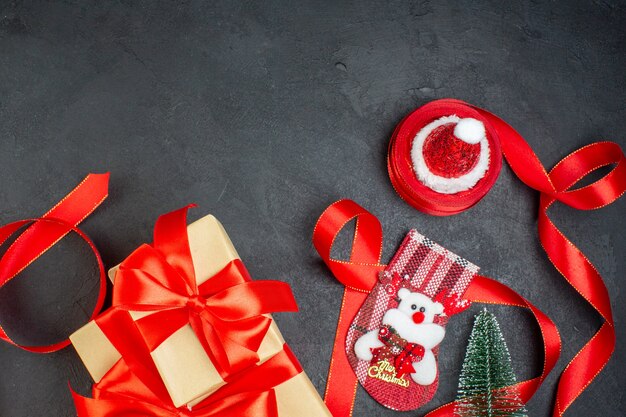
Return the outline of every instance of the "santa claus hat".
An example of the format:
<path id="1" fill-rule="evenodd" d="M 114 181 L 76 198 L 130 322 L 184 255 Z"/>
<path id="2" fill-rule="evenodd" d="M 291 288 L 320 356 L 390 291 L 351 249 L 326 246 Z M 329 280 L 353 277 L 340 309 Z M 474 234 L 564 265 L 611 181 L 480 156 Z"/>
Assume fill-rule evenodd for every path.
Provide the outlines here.
<path id="1" fill-rule="evenodd" d="M 439 100 L 425 105 L 410 114 L 398 124 L 391 139 L 388 157 L 388 171 L 394 188 L 402 198 L 414 207 L 429 214 L 440 215 L 452 215 L 465 210 L 475 204 L 483 198 L 496 181 L 502 164 L 502 154 L 492 126 L 486 123 L 478 111 L 452 100 Z"/>
<path id="2" fill-rule="evenodd" d="M 476 185 L 478 181 L 484 177 L 489 167 L 490 150 L 484 125 L 481 121 L 473 118 L 461 118 L 455 115 L 440 117 L 425 126 L 416 134 L 411 151 L 411 158 L 416 176 L 424 185 L 436 192 L 446 194 L 453 194 L 469 190 Z"/>

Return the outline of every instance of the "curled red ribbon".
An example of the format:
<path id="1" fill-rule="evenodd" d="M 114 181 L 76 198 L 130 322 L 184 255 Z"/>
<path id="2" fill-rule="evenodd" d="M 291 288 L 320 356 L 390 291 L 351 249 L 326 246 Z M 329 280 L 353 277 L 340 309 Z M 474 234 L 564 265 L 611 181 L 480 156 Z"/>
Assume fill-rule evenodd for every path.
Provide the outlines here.
<path id="1" fill-rule="evenodd" d="M 428 122 L 440 117 L 455 114 L 460 117 L 469 117 L 479 120 L 484 124 L 493 151 L 491 155 L 499 159 L 499 154 L 495 154 L 500 147 L 508 163 L 518 178 L 528 186 L 540 192 L 538 223 L 539 239 L 548 257 L 555 267 L 568 282 L 598 313 L 605 320 L 599 330 L 575 356 L 564 370 L 559 381 L 553 415 L 560 417 L 601 371 L 611 357 L 615 343 L 615 336 L 613 319 L 608 291 L 598 271 L 586 257 L 554 224 L 547 215 L 548 209 L 556 200 L 578 210 L 594 210 L 612 203 L 626 192 L 626 157 L 618 144 L 611 142 L 599 142 L 588 145 L 566 156 L 548 173 L 523 137 L 500 118 L 485 110 L 454 99 L 445 99 L 431 102 L 413 112 L 399 126 L 390 145 L 388 160 L 389 174 L 395 189 L 402 198 L 417 209 L 430 214 L 441 215 L 453 214 L 466 210 L 481 199 L 495 182 L 499 169 L 493 167 L 470 193 L 470 199 L 459 198 L 455 195 L 433 197 L 434 191 L 425 192 L 415 177 L 407 148 L 417 132 Z M 600 179 L 586 186 L 575 188 L 578 183 L 590 173 L 606 166 L 613 166 L 612 170 Z"/>
<path id="2" fill-rule="evenodd" d="M 147 347 L 142 342 L 140 333 L 128 312 L 118 309 L 111 309 L 95 321 L 122 356 L 122 357 L 93 389 L 93 398 L 84 397 L 72 391 L 75 405 L 79 417 L 137 417 L 141 416 L 228 417 L 278 417 L 278 408 L 274 388 L 302 372 L 302 368 L 286 344 L 276 355 L 259 365 L 255 365 L 235 375 L 229 383 L 190 409 L 185 407 L 176 408 L 171 401 L 164 385 L 150 357 Z"/>
<path id="3" fill-rule="evenodd" d="M 181 327 L 189 323 L 223 379 L 259 361 L 257 352 L 268 330 L 272 319 L 263 315 L 281 311 L 297 311 L 297 306 L 289 285 L 278 281 L 251 281 L 242 263 L 237 260 L 230 263 L 216 276 L 197 286 L 187 235 L 187 207 L 161 216 L 157 221 L 154 232 L 154 241 L 152 245 L 143 245 L 134 252 L 121 264 L 116 276 L 113 297 L 113 306 L 124 310 L 149 311 L 154 313 L 137 320 L 137 325 L 150 349 L 154 349 Z"/>
<path id="4" fill-rule="evenodd" d="M 380 263 L 382 252 L 382 226 L 376 217 L 353 201 L 349 200 L 341 200 L 328 207 L 319 218 L 313 231 L 313 244 L 321 257 L 337 279 L 345 286 L 332 353 L 324 400 L 333 417 L 351 416 L 358 383 L 357 379 L 348 361 L 344 346 L 350 324 L 375 284 L 379 274 L 386 266 Z M 331 248 L 340 230 L 353 219 L 357 219 L 349 262 L 331 258 Z"/>
<path id="5" fill-rule="evenodd" d="M 104 302 L 106 287 L 106 277 L 104 267 L 100 255 L 93 242 L 77 226 L 102 203 L 108 195 L 108 185 L 109 173 L 106 174 L 89 174 L 81 183 L 50 210 L 40 218 L 20 220 L 0 227 L 0 245 L 22 228 L 30 224 L 9 247 L 0 260 L 0 288 L 30 265 L 67 234 L 73 232 L 83 239 L 89 246 L 95 256 L 99 270 L 99 294 L 90 321 L 101 311 Z M 26 346 L 15 343 L 0 325 L 0 339 L 24 350 L 36 353 L 47 353 L 57 351 L 69 345 L 71 341 L 67 340 L 43 346 Z"/>
<path id="6" fill-rule="evenodd" d="M 357 379 L 348 361 L 344 346 L 349 326 L 385 266 L 379 262 L 382 245 L 382 227 L 375 216 L 351 200 L 340 200 L 327 208 L 319 218 L 313 233 L 313 242 L 317 251 L 338 280 L 346 286 L 337 328 L 324 400 L 334 417 L 351 417 L 356 393 Z M 464 295 L 464 299 L 474 302 L 505 305 L 526 308 L 532 313 L 541 331 L 543 342 L 544 363 L 540 376 L 518 383 L 522 399 L 525 403 L 532 397 L 558 360 L 561 345 L 558 331 L 554 323 L 542 312 L 510 288 L 492 279 L 477 274 L 470 284 Z M 353 219 L 357 219 L 350 260 L 345 261 L 332 258 L 330 254 L 333 243 L 342 228 Z M 455 403 L 451 402 L 429 413 L 426 417 L 453 417 Z"/>

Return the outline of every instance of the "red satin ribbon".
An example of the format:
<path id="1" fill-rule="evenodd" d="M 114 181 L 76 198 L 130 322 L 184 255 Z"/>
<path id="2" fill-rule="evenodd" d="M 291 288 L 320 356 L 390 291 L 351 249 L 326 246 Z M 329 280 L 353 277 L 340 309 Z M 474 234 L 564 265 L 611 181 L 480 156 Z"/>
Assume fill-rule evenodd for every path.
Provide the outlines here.
<path id="1" fill-rule="evenodd" d="M 93 389 L 93 398 L 86 398 L 72 391 L 78 417 L 137 417 L 141 416 L 230 417 L 278 417 L 278 410 L 274 388 L 302 372 L 302 368 L 288 346 L 284 345 L 282 351 L 260 365 L 255 365 L 234 376 L 230 382 L 191 409 L 184 407 L 176 408 L 171 401 L 156 368 L 150 359 L 150 354 L 145 344 L 141 343 L 141 334 L 127 311 L 112 308 L 95 321 L 122 356 L 122 357 Z"/>
<path id="2" fill-rule="evenodd" d="M 332 205 L 322 213 L 314 229 L 313 236 L 313 244 L 324 261 L 336 277 L 345 287 L 332 353 L 324 400 L 331 414 L 336 417 L 351 416 L 358 383 L 357 379 L 348 361 L 344 346 L 349 326 L 363 303 L 385 265 L 379 263 L 382 252 L 382 226 L 376 217 L 351 200 L 342 200 Z M 331 248 L 340 230 L 354 218 L 356 223 L 350 259 L 346 261 L 331 258 Z"/>
<path id="3" fill-rule="evenodd" d="M 314 245 L 337 279 L 346 286 L 344 294 L 326 388 L 325 402 L 334 417 L 342 417 L 351 416 L 356 392 L 357 379 L 348 361 L 344 346 L 349 326 L 364 300 L 377 281 L 379 272 L 386 266 L 378 262 L 382 246 L 382 229 L 380 223 L 376 217 L 351 200 L 340 200 L 326 209 L 319 219 L 314 231 L 313 238 Z M 519 383 L 522 400 L 527 402 L 536 391 L 554 366 L 559 356 L 560 348 L 560 339 L 557 328 L 547 316 L 511 289 L 496 281 L 483 276 L 475 276 L 463 297 L 472 302 L 507 305 L 525 308 L 532 313 L 540 328 L 543 340 L 544 362 L 541 374 L 537 377 Z M 330 254 L 333 242 L 340 231 L 349 221 L 356 218 L 357 223 L 350 261 L 344 261 L 332 258 Z M 454 401 L 429 413 L 428 417 L 453 416 Z"/>
<path id="4" fill-rule="evenodd" d="M 154 313 L 137 320 L 137 325 L 150 349 L 154 349 L 181 327 L 189 323 L 223 379 L 256 363 L 259 359 L 257 352 L 268 330 L 272 319 L 263 315 L 281 311 L 297 311 L 297 306 L 288 284 L 277 281 L 251 281 L 242 263 L 238 260 L 230 263 L 218 275 L 207 280 L 202 285 L 197 285 L 187 236 L 186 207 L 160 217 L 156 223 L 153 245 L 143 245 L 134 252 L 121 264 L 116 276 L 113 297 L 113 306 L 124 310 L 149 311 Z"/>
<path id="5" fill-rule="evenodd" d="M 0 245 L 24 226 L 30 224 L 9 247 L 0 260 L 0 288 L 31 264 L 67 234 L 74 231 L 88 244 L 94 255 L 98 264 L 100 279 L 99 294 L 90 320 L 94 318 L 102 308 L 104 301 L 106 289 L 106 277 L 104 267 L 98 251 L 93 243 L 77 226 L 81 222 L 99 206 L 108 195 L 108 185 L 109 174 L 90 174 L 73 190 L 56 205 L 40 218 L 21 220 L 0 227 Z M 66 340 L 48 345 L 42 346 L 26 346 L 15 343 L 0 325 L 0 339 L 24 350 L 37 353 L 47 353 L 57 351 L 69 345 L 70 341 Z"/>
<path id="6" fill-rule="evenodd" d="M 608 291 L 598 271 L 586 257 L 554 224 L 547 215 L 548 209 L 556 200 L 579 210 L 593 210 L 612 203 L 626 191 L 626 159 L 618 144 L 611 142 L 599 142 L 588 145 L 566 156 L 548 173 L 523 137 L 500 118 L 485 110 L 454 99 L 444 99 L 429 103 L 414 112 L 409 118 L 415 117 L 423 121 L 454 114 L 464 117 L 472 117 L 482 121 L 488 133 L 501 147 L 505 158 L 515 174 L 528 186 L 540 192 L 538 223 L 539 239 L 548 257 L 555 267 L 570 284 L 600 315 L 605 320 L 599 330 L 575 356 L 562 373 L 558 387 L 553 415 L 560 417 L 601 371 L 611 357 L 615 343 L 614 325 Z M 454 211 L 438 202 L 419 197 L 415 187 L 410 186 L 412 167 L 400 150 L 394 154 L 390 151 L 388 162 L 390 175 L 395 188 L 402 198 L 418 209 L 431 214 L 452 214 L 468 209 L 471 205 L 456 202 L 457 206 Z M 607 166 L 613 166 L 612 170 L 602 178 L 586 186 L 575 188 L 582 179 L 594 171 Z M 414 131 L 420 130 L 423 125 L 409 126 Z"/>

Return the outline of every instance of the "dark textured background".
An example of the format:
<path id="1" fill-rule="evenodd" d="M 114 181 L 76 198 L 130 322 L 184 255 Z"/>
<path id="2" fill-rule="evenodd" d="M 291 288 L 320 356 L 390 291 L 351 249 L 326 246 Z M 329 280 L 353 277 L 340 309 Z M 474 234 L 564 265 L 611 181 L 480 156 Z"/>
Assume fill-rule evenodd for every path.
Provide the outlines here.
<path id="1" fill-rule="evenodd" d="M 89 172 L 111 171 L 111 196 L 83 226 L 97 243 L 108 266 L 118 262 L 141 242 L 149 241 L 156 216 L 191 202 L 198 202 L 193 219 L 212 212 L 222 221 L 255 278 L 278 278 L 292 284 L 302 312 L 278 315 L 276 320 L 319 391 L 323 390 L 342 290 L 319 259 L 310 242 L 314 221 L 327 205 L 342 197 L 352 198 L 377 215 L 385 227 L 384 260 L 388 260 L 407 230 L 412 227 L 481 266 L 483 272 L 513 287 L 556 320 L 564 340 L 561 361 L 528 406 L 531 416 L 549 416 L 559 372 L 598 327 L 601 321 L 553 269 L 539 246 L 536 231 L 537 194 L 522 185 L 506 166 L 492 192 L 472 210 L 450 218 L 437 218 L 418 213 L 395 196 L 385 171 L 386 146 L 395 124 L 410 111 L 434 98 L 455 97 L 488 108 L 519 129 L 548 168 L 575 148 L 599 139 L 612 139 L 624 145 L 626 18 L 624 5 L 610 1 L 530 2 L 359 1 L 345 2 L 177 2 L 2 1 L 0 10 L 0 222 L 42 214 Z M 20 341 L 49 342 L 80 326 L 95 297 L 94 263 L 77 237 L 69 237 L 23 274 L 0 291 L 0 321 Z M 559 205 L 550 211 L 557 224 L 597 264 L 613 296 L 618 342 L 613 360 L 570 410 L 569 416 L 621 415 L 624 408 L 626 337 L 624 333 L 625 213 L 625 199 L 596 212 L 579 212 Z M 0 416 L 73 416 L 67 381 L 84 394 L 91 383 L 72 347 L 51 355 L 32 355 L 2 343 L 0 347 Z M 492 308 L 502 325 L 519 378 L 537 376 L 542 362 L 536 328 L 528 314 L 511 308 Z M 441 385 L 433 401 L 422 409 L 401 415 L 420 415 L 453 398 L 472 317 L 482 307 L 474 305 L 472 313 L 453 319 L 441 349 Z M 394 416 L 359 390 L 355 416 Z"/>

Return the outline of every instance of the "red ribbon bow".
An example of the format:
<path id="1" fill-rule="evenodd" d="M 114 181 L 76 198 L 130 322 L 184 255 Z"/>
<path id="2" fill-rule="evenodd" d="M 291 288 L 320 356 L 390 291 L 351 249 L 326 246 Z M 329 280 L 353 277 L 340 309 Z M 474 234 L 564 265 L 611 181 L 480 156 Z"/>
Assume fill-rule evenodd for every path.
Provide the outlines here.
<path id="1" fill-rule="evenodd" d="M 302 372 L 302 368 L 286 344 L 283 350 L 260 365 L 255 365 L 234 376 L 229 383 L 190 409 L 185 407 L 177 408 L 173 405 L 145 344 L 141 343 L 142 336 L 127 311 L 111 309 L 96 320 L 97 324 L 120 353 L 122 357 L 93 389 L 93 398 L 84 397 L 72 391 L 78 417 L 140 417 L 151 416 L 174 417 L 278 417 L 278 410 L 274 388 Z"/>
<path id="2" fill-rule="evenodd" d="M 259 361 L 257 351 L 271 324 L 271 319 L 263 314 L 282 311 L 297 311 L 297 306 L 288 284 L 277 281 L 251 281 L 242 263 L 237 260 L 230 263 L 215 276 L 210 278 L 201 285 L 197 285 L 187 236 L 186 217 L 188 207 L 161 216 L 157 221 L 154 232 L 154 244 L 143 245 L 130 255 L 121 265 L 116 277 L 113 296 L 113 306 L 127 310 L 155 312 L 136 321 L 149 348 L 153 350 L 176 331 L 189 323 L 223 379 Z"/>
<path id="3" fill-rule="evenodd" d="M 382 360 L 392 360 L 396 372 L 396 376 L 399 378 L 406 374 L 415 373 L 413 363 L 422 360 L 425 352 L 424 347 L 418 344 L 409 342 L 399 336 L 393 327 L 384 324 L 379 330 L 378 339 L 385 345 L 381 347 L 372 349 L 373 358 L 371 363 L 376 363 Z"/>

